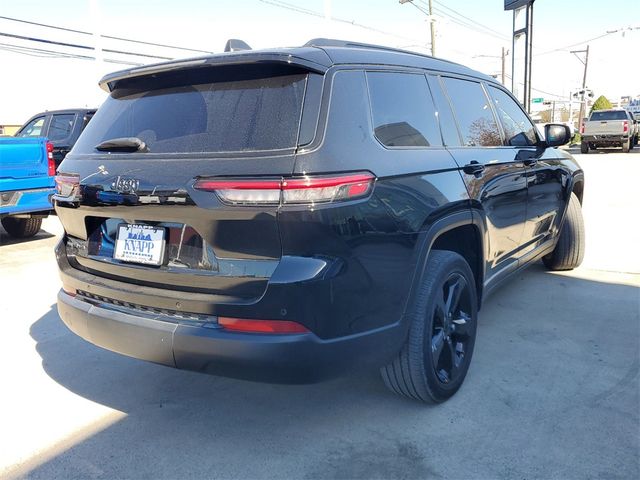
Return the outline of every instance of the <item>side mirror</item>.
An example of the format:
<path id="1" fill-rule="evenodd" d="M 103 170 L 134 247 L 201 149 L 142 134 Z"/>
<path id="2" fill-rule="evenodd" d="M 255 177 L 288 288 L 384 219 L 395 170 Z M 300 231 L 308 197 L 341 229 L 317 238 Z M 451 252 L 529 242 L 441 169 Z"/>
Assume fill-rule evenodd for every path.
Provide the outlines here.
<path id="1" fill-rule="evenodd" d="M 571 135 L 569 127 L 565 125 L 561 124 L 547 124 L 544 129 L 545 133 L 545 137 L 547 146 L 551 147 L 555 147 L 567 144 L 571 139 Z"/>

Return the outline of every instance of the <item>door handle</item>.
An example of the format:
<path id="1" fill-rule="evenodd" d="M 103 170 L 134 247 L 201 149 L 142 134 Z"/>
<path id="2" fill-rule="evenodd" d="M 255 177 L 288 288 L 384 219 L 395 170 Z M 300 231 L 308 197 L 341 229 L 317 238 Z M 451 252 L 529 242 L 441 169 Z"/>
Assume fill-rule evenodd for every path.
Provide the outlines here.
<path id="1" fill-rule="evenodd" d="M 463 167 L 463 171 L 468 174 L 472 175 L 476 175 L 479 176 L 484 171 L 485 167 L 484 165 L 477 162 L 477 161 L 473 160 L 468 164 Z"/>

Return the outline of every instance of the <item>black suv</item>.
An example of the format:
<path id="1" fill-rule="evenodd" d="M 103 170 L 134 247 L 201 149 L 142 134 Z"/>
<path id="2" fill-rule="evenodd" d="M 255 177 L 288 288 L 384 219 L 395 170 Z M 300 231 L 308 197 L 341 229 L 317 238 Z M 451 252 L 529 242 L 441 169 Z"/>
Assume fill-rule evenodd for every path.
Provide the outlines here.
<path id="1" fill-rule="evenodd" d="M 582 170 L 567 152 L 552 147 L 567 143 L 570 134 L 564 125 L 547 125 L 545 141 L 538 137 L 533 123 L 506 89 L 492 78 L 447 61 L 375 46 L 319 39 L 298 48 L 235 52 L 126 70 L 106 76 L 100 84 L 110 94 L 63 163 L 57 178 L 56 211 L 67 232 L 55 250 L 63 285 L 58 298 L 59 315 L 71 330 L 96 345 L 130 356 L 183 369 L 269 382 L 311 382 L 335 376 L 355 367 L 380 367 L 385 383 L 397 393 L 425 401 L 443 401 L 455 393 L 465 377 L 473 351 L 479 307 L 490 290 L 519 270 L 541 258 L 550 269 L 572 269 L 581 263 L 584 241 L 580 204 L 584 185 Z"/>

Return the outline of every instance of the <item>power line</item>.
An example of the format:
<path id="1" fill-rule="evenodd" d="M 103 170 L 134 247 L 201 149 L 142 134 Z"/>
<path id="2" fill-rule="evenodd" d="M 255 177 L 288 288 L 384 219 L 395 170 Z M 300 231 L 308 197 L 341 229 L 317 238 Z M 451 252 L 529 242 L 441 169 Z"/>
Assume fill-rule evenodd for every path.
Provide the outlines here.
<path id="1" fill-rule="evenodd" d="M 419 42 L 419 40 L 383 30 L 356 22 L 356 21 L 332 16 L 331 20 L 338 22 L 343 23 L 377 33 L 394 37 L 413 42 Z M 318 18 L 322 18 L 326 17 L 322 13 L 301 7 L 279 0 L 258 0 L 262 3 L 303 14 L 313 16 Z"/>
<path id="2" fill-rule="evenodd" d="M 598 36 L 579 42 L 573 44 L 558 48 L 539 53 L 533 56 L 539 56 L 562 51 L 566 51 L 567 49 L 582 45 L 586 43 L 600 39 L 615 33 L 619 32 L 619 30 L 607 32 Z"/>
<path id="3" fill-rule="evenodd" d="M 42 43 L 59 46 L 75 48 L 87 50 L 95 50 L 94 47 L 85 45 L 57 41 L 35 37 L 12 34 L 4 32 L 0 32 L 0 36 L 2 36 L 22 40 Z M 172 58 L 168 57 L 132 52 L 109 49 L 102 49 L 103 52 L 134 56 L 165 60 L 172 60 Z"/>
<path id="4" fill-rule="evenodd" d="M 122 41 L 152 46 L 168 48 L 199 53 L 214 53 L 209 51 L 177 46 L 151 42 L 108 35 L 100 35 L 103 38 Z M 0 16 L 1 19 L 26 24 L 38 26 L 57 30 L 93 36 L 94 34 L 90 32 L 52 25 L 4 16 Z"/>
<path id="5" fill-rule="evenodd" d="M 492 33 L 496 37 L 505 40 L 510 40 L 510 38 L 506 35 L 479 22 L 459 12 L 437 0 L 433 0 L 436 4 L 445 9 L 466 20 L 475 25 Z"/>
<path id="6" fill-rule="evenodd" d="M 43 58 L 64 58 L 86 60 L 95 60 L 94 56 L 76 54 L 32 47 L 19 46 L 14 44 L 0 43 L 0 50 L 8 51 L 14 53 Z M 144 64 L 134 62 L 104 58 L 103 61 L 109 63 L 137 66 L 143 65 Z"/>

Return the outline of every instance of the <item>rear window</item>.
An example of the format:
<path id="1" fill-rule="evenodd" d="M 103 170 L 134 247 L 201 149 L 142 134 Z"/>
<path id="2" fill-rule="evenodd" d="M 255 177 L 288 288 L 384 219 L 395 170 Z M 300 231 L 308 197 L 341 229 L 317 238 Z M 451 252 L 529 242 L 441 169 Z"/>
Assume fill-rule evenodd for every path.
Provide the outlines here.
<path id="1" fill-rule="evenodd" d="M 598 121 L 619 120 L 628 120 L 626 112 L 622 111 L 596 111 L 591 114 L 590 121 Z"/>
<path id="2" fill-rule="evenodd" d="M 116 89 L 108 98 L 87 126 L 75 147 L 74 153 L 97 153 L 95 146 L 107 140 L 126 137 L 136 137 L 144 141 L 152 153 L 193 153 L 278 150 L 295 147 L 298 133 L 307 74 L 295 74 L 260 78 L 255 78 L 186 85 L 173 85 L 152 90 L 130 89 Z"/>
<path id="3" fill-rule="evenodd" d="M 75 118 L 75 114 L 53 114 L 49 127 L 48 136 L 49 140 L 53 141 L 66 139 L 71 134 Z"/>

